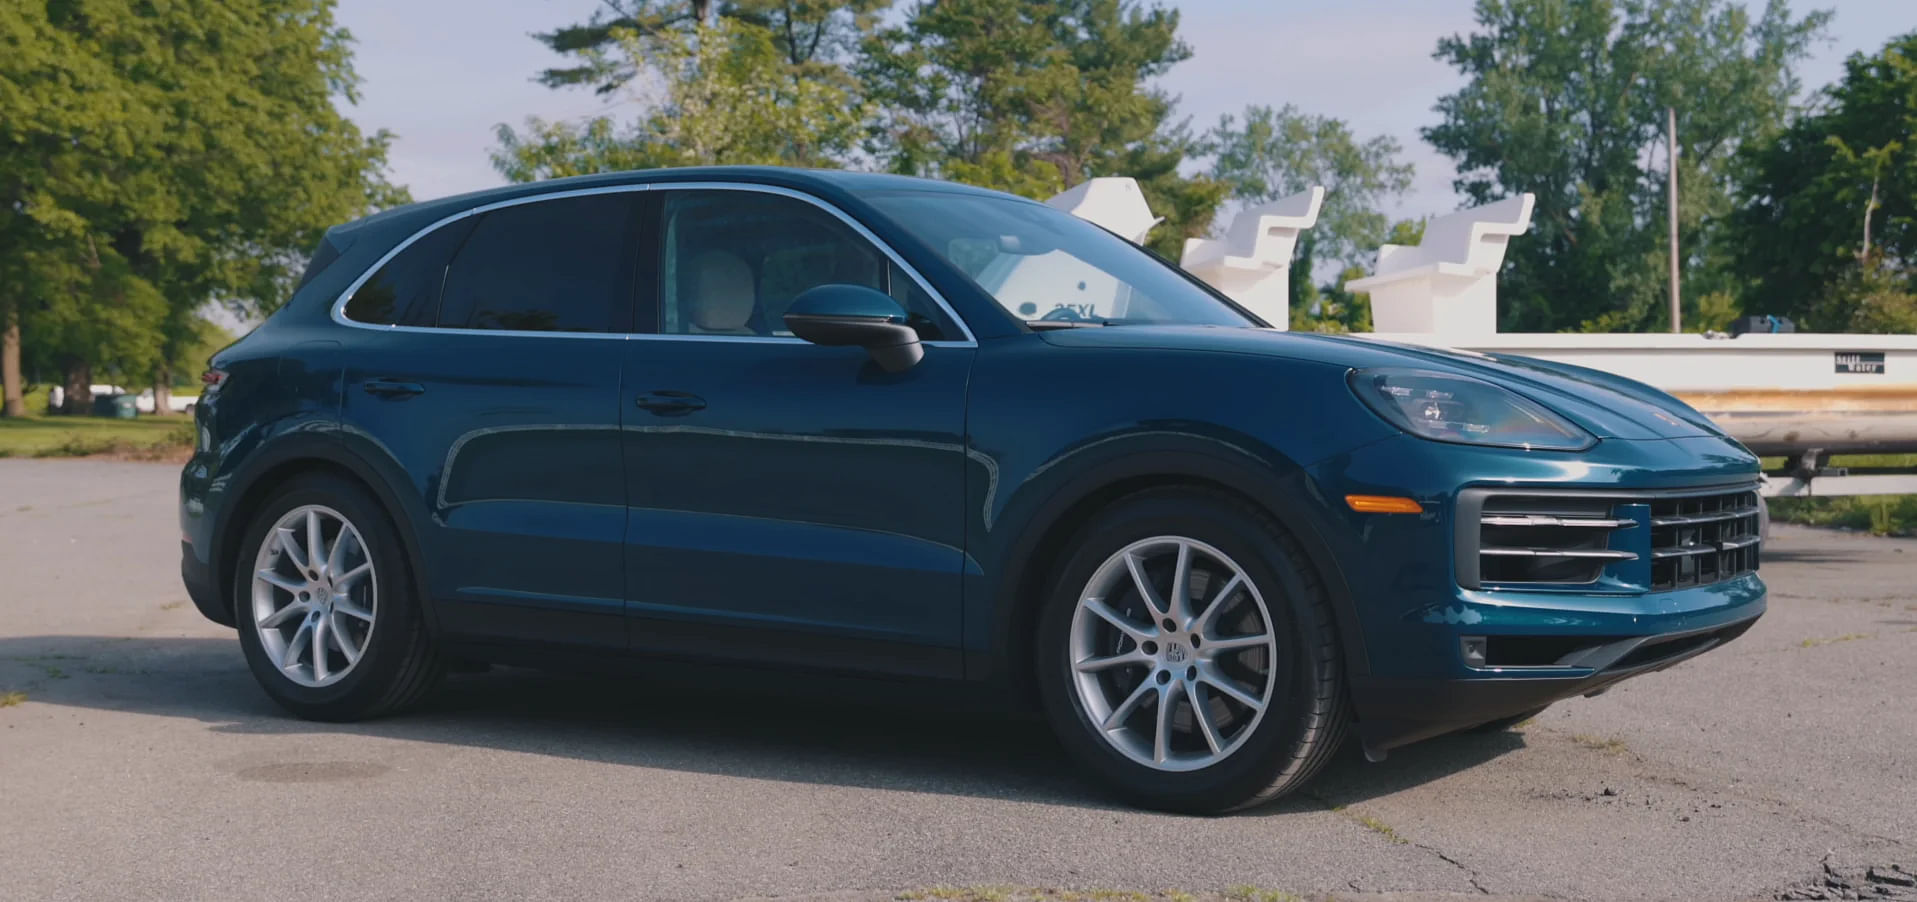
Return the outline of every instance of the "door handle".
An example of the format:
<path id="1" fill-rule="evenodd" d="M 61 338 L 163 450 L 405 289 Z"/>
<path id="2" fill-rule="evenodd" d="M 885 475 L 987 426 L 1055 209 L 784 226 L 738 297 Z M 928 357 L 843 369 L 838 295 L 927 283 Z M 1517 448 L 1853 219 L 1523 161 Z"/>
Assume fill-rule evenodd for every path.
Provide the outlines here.
<path id="1" fill-rule="evenodd" d="M 403 382 L 385 379 L 372 379 L 363 384 L 362 388 L 366 393 L 380 397 L 405 398 L 421 394 L 425 391 L 424 385 L 414 382 Z"/>
<path id="2" fill-rule="evenodd" d="M 706 405 L 704 399 L 690 393 L 677 391 L 656 391 L 641 395 L 636 399 L 637 406 L 662 416 L 682 415 L 704 409 Z"/>

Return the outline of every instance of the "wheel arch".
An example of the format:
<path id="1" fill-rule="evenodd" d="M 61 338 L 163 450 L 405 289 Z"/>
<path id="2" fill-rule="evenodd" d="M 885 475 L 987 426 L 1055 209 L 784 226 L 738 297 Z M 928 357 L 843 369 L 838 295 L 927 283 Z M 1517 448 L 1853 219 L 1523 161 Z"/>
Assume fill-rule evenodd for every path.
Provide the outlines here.
<path id="1" fill-rule="evenodd" d="M 1317 493 L 1303 470 L 1292 466 L 1282 473 L 1255 461 L 1234 460 L 1209 452 L 1178 450 L 1129 454 L 1083 470 L 1051 494 L 1005 551 L 1003 574 L 997 586 L 986 678 L 1006 681 L 1026 698 L 1034 676 L 1032 654 L 1038 618 L 1051 578 L 1077 531 L 1100 511 L 1142 491 L 1181 487 L 1212 492 L 1250 504 L 1273 519 L 1296 539 L 1320 578 L 1330 602 L 1347 675 L 1364 675 L 1369 669 L 1352 592 L 1311 508 Z"/>
<path id="2" fill-rule="evenodd" d="M 218 597 L 229 618 L 237 622 L 236 600 L 233 593 L 233 575 L 244 540 L 244 530 L 275 490 L 295 478 L 314 473 L 330 474 L 352 483 L 367 491 L 382 509 L 397 532 L 429 629 L 436 629 L 412 515 L 390 483 L 376 467 L 331 437 L 287 442 L 264 451 L 234 478 L 224 515 L 215 528 L 212 558 Z"/>

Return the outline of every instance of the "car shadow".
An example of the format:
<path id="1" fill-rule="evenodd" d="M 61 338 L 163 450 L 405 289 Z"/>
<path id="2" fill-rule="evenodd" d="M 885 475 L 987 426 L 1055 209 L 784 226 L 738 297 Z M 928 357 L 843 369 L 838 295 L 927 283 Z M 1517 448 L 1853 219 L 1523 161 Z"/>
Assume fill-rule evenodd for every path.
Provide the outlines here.
<path id="1" fill-rule="evenodd" d="M 1082 778 L 1039 717 L 1007 711 L 977 690 L 947 685 L 668 664 L 622 677 L 592 677 L 510 668 L 454 675 L 422 706 L 402 716 L 351 724 L 316 723 L 290 717 L 261 693 L 231 638 L 0 637 L 0 689 L 24 691 L 31 702 L 195 720 L 222 734 L 351 734 L 545 755 L 626 766 L 785 781 L 995 798 L 1099 809 L 1123 808 Z M 1417 785 L 1487 762 L 1524 744 L 1519 734 L 1447 736 L 1395 752 L 1385 763 L 1367 764 L 1352 742 L 1304 792 L 1252 813 L 1274 815 L 1349 804 Z"/>

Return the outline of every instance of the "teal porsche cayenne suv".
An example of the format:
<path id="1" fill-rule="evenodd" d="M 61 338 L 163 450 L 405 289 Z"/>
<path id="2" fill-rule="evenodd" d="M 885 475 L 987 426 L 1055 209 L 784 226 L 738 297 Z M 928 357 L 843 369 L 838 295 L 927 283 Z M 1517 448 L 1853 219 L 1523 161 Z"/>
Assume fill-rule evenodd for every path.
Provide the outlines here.
<path id="1" fill-rule="evenodd" d="M 1172 265 L 1094 226 L 1034 202 L 959 185 L 871 174 L 723 167 L 610 174 L 504 188 L 392 209 L 330 230 L 286 306 L 212 360 L 181 490 L 184 580 L 204 616 L 236 629 L 245 659 L 269 696 L 300 717 L 343 721 L 394 713 L 422 699 L 452 661 L 579 667 L 673 658 L 978 683 L 1045 714 L 1083 770 L 1135 804 L 1192 812 L 1222 812 L 1270 800 L 1305 783 L 1348 737 L 1374 757 L 1424 737 L 1507 720 L 1689 658 L 1737 637 L 1764 611 L 1758 460 L 1680 401 L 1628 379 L 1550 363 L 1277 331 Z"/>

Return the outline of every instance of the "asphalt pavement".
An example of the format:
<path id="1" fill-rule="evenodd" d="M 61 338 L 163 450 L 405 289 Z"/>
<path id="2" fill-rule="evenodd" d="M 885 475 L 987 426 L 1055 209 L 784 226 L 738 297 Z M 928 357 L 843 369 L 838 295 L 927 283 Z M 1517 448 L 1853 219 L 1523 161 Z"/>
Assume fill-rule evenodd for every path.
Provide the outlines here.
<path id="1" fill-rule="evenodd" d="M 1737 643 L 1597 697 L 1564 702 L 1514 732 L 1448 737 L 1397 750 L 1377 765 L 1350 751 L 1300 795 L 1251 813 L 1209 820 L 1138 812 L 1113 804 L 1077 776 L 1042 724 L 910 685 L 814 682 L 741 673 L 717 688 L 692 670 L 613 682 L 506 669 L 455 676 L 423 711 L 360 725 L 320 725 L 287 718 L 254 685 L 232 632 L 202 620 L 178 583 L 174 466 L 96 461 L 0 460 L 0 899 L 547 899 L 890 899 L 908 895 L 990 898 L 1049 889 L 1248 894 L 1238 886 L 1318 898 L 1748 899 L 1841 896 L 1840 882 L 1898 898 L 1917 863 L 1917 542 L 1777 526 L 1762 569 L 1772 588 L 1770 613 Z"/>

